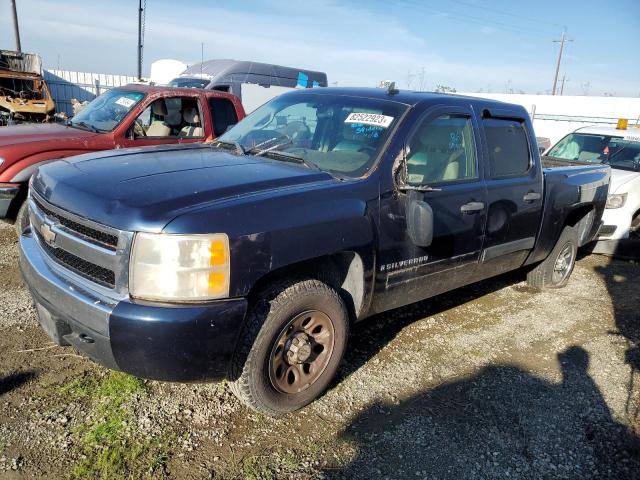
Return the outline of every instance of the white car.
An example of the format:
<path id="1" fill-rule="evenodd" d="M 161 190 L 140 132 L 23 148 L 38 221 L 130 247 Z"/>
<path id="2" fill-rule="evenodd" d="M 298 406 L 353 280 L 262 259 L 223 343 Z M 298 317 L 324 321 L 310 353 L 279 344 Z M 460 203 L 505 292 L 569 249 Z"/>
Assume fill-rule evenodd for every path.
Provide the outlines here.
<path id="1" fill-rule="evenodd" d="M 599 163 L 611 165 L 612 171 L 609 193 L 603 219 L 603 224 L 599 232 L 598 242 L 594 251 L 602 253 L 616 253 L 631 243 L 639 242 L 632 249 L 637 250 L 640 245 L 640 128 L 623 129 L 611 127 L 583 127 L 566 136 L 544 154 L 555 160 L 584 163 Z"/>

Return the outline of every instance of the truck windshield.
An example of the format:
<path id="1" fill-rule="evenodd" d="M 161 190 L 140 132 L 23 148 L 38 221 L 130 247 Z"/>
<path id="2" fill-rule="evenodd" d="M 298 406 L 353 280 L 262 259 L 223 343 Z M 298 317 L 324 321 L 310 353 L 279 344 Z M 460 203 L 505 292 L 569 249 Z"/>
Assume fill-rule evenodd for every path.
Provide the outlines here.
<path id="1" fill-rule="evenodd" d="M 97 132 L 108 132 L 113 130 L 127 114 L 134 107 L 144 98 L 144 94 L 140 92 L 135 92 L 117 89 L 112 89 L 99 96 L 82 109 L 70 122 L 72 126 Z"/>
<path id="2" fill-rule="evenodd" d="M 565 137 L 549 151 L 548 156 L 561 160 L 608 164 L 613 168 L 640 172 L 640 134 L 626 137 L 619 136 L 578 133 L 572 133 Z"/>
<path id="3" fill-rule="evenodd" d="M 408 106 L 393 101 L 347 96 L 296 92 L 279 97 L 257 109 L 229 131 L 219 138 L 219 142 L 240 146 L 245 153 L 268 156 L 276 160 L 289 161 L 297 160 L 340 177 L 361 177 L 370 170 L 389 136 Z"/>
<path id="4" fill-rule="evenodd" d="M 205 88 L 211 81 L 207 79 L 197 78 L 193 78 L 179 77 L 170 81 L 168 85 L 169 87 L 192 88 Z"/>

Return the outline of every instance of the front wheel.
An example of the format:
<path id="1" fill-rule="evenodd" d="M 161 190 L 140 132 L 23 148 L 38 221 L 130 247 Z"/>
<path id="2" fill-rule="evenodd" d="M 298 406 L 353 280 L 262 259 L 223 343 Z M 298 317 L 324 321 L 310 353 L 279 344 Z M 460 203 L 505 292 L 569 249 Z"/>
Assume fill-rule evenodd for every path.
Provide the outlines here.
<path id="1" fill-rule="evenodd" d="M 300 409 L 311 402 L 323 392 L 335 374 L 344 352 L 348 334 L 348 314 L 344 303 L 336 291 L 324 283 L 311 279 L 273 288 L 267 292 L 265 303 L 258 303 L 251 310 L 231 370 L 231 389 L 240 400 L 254 410 L 267 415 L 275 416 Z"/>
<path id="2" fill-rule="evenodd" d="M 547 258 L 527 274 L 527 283 L 532 287 L 540 289 L 551 288 L 560 288 L 565 287 L 574 268 L 577 254 L 578 244 L 577 230 L 573 227 L 565 226 L 554 248 Z"/>
<path id="3" fill-rule="evenodd" d="M 632 222 L 630 226 L 630 230 L 629 237 L 635 240 L 640 240 L 640 212 L 639 212 L 637 213 L 636 213 L 632 220 Z"/>
<path id="4" fill-rule="evenodd" d="M 29 224 L 28 204 L 28 200 L 24 200 L 18 211 L 15 222 L 15 228 L 19 238 L 24 230 Z"/>

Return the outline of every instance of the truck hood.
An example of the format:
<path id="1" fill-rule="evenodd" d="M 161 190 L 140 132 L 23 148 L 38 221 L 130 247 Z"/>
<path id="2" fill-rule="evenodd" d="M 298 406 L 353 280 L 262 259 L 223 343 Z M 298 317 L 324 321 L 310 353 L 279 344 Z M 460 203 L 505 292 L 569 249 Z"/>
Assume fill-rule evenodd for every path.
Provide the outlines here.
<path id="1" fill-rule="evenodd" d="M 613 168 L 611 171 L 611 176 L 609 193 L 623 193 L 627 191 L 631 188 L 633 183 L 635 183 L 636 187 L 640 187 L 637 183 L 640 179 L 640 172 L 635 172 Z"/>
<path id="2" fill-rule="evenodd" d="M 302 165 L 253 156 L 237 155 L 205 145 L 165 146 L 110 151 L 105 153 L 83 155 L 41 166 L 33 182 L 33 189 L 52 204 L 86 218 L 121 230 L 159 232 L 174 218 L 191 211 L 225 202 L 244 201 L 249 196 L 277 191 L 312 183 L 337 181 L 329 174 L 311 169 Z"/>
<path id="3" fill-rule="evenodd" d="M 67 141 L 75 139 L 80 140 L 97 135 L 91 132 L 58 124 L 53 123 L 51 124 L 33 124 L 10 126 L 0 128 L 0 149 L 13 145 L 43 141 Z"/>

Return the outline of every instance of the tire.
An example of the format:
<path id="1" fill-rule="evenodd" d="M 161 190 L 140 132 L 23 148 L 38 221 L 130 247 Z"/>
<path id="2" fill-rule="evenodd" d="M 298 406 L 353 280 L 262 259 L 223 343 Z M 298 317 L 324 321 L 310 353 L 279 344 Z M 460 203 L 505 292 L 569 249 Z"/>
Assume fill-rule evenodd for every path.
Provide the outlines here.
<path id="1" fill-rule="evenodd" d="M 632 224 L 631 222 L 629 237 L 633 239 L 640 239 L 640 212 L 637 212 L 632 219 Z"/>
<path id="2" fill-rule="evenodd" d="M 255 411 L 270 416 L 277 416 L 300 409 L 313 401 L 325 390 L 336 372 L 345 350 L 348 334 L 349 318 L 345 304 L 336 291 L 319 280 L 309 279 L 272 287 L 251 309 L 231 366 L 230 377 L 231 390 L 242 402 Z"/>
<path id="3" fill-rule="evenodd" d="M 29 225 L 28 204 L 28 200 L 25 200 L 20 207 L 16 216 L 15 225 L 16 232 L 19 237 L 27 226 Z"/>
<path id="4" fill-rule="evenodd" d="M 527 274 L 527 282 L 529 286 L 539 289 L 556 288 L 562 288 L 567 284 L 574 267 L 576 259 L 578 246 L 578 237 L 575 227 L 565 226 L 554 248 L 547 258 Z"/>

